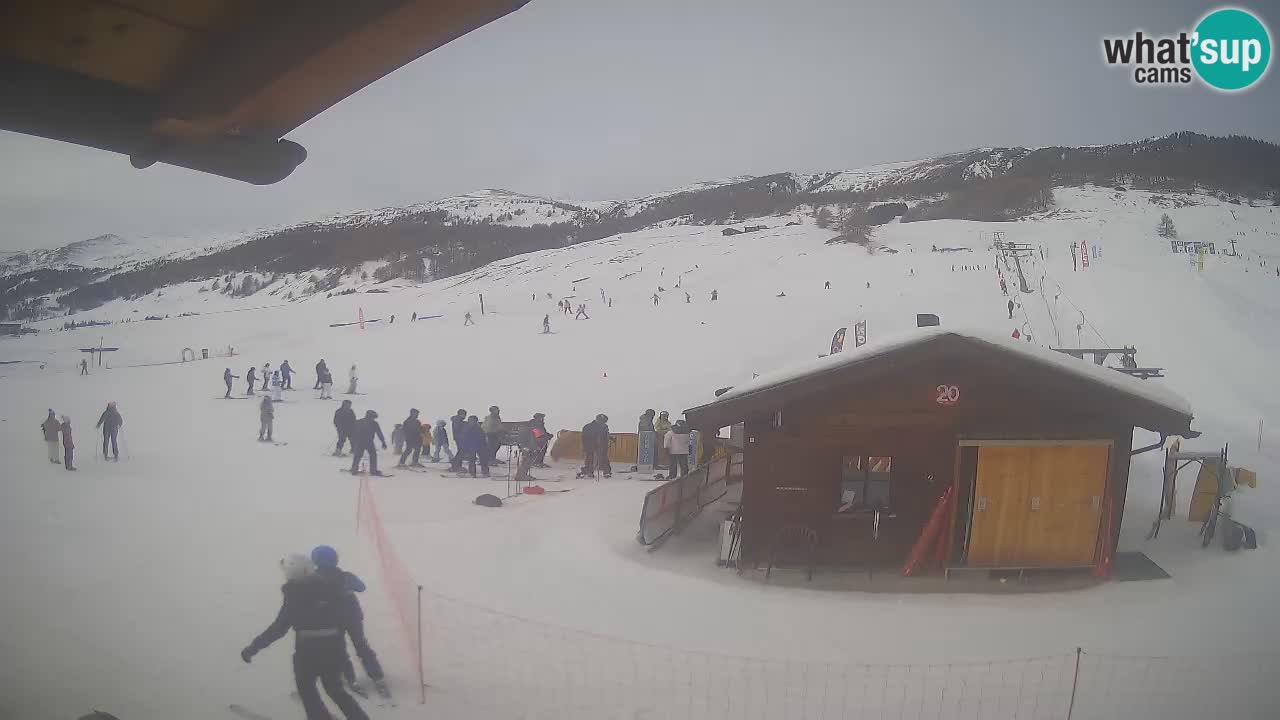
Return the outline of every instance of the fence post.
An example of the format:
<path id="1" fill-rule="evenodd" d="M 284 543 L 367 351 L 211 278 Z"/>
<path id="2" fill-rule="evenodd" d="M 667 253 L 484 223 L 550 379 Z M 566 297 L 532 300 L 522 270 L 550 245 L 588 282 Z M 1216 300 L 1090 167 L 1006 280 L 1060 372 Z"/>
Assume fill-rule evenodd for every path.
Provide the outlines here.
<path id="1" fill-rule="evenodd" d="M 422 585 L 417 585 L 417 625 L 418 647 L 418 674 L 420 685 L 420 704 L 425 704 L 425 693 L 426 685 L 424 675 L 423 648 L 422 621 Z"/>
<path id="2" fill-rule="evenodd" d="M 1076 651 L 1075 666 L 1073 680 L 1069 705 L 1067 713 L 1066 720 L 1071 720 L 1072 718 L 1077 691 L 1078 687 L 1079 673 L 1082 654 L 1082 648 L 1077 647 Z"/>

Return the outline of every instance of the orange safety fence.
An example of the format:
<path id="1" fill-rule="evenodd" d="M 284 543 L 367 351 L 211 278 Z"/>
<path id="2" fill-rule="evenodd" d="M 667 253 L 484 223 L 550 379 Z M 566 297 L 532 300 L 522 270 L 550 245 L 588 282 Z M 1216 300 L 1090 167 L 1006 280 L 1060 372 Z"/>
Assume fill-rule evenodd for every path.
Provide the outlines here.
<path id="1" fill-rule="evenodd" d="M 405 649 L 408 654 L 410 664 L 421 680 L 424 671 L 422 663 L 423 650 L 420 629 L 420 586 L 415 582 L 387 536 L 368 475 L 362 476 L 359 482 L 357 508 L 357 527 L 373 545 L 377 557 L 383 583 L 395 612 Z"/>
<path id="2" fill-rule="evenodd" d="M 1108 720 L 1115 718 L 1158 720 L 1174 717 L 1272 717 L 1280 701 L 1280 684 L 1274 682 L 1274 668 L 1280 665 L 1280 653 L 1240 651 L 1222 656 L 1140 656 L 1062 648 L 1042 656 L 960 661 L 878 662 L 855 658 L 816 660 L 773 658 L 669 646 L 593 632 L 492 609 L 416 585 L 389 540 L 368 477 L 359 484 L 359 527 L 376 549 L 385 586 L 400 621 L 413 668 L 431 680 L 430 693 L 421 695 L 433 717 L 475 717 L 529 720 L 595 720 L 606 716 L 728 720 L 791 718 L 883 717 L 928 720 L 1000 717 L 1030 720 Z M 864 648 L 862 659 L 875 655 L 874 648 Z"/>

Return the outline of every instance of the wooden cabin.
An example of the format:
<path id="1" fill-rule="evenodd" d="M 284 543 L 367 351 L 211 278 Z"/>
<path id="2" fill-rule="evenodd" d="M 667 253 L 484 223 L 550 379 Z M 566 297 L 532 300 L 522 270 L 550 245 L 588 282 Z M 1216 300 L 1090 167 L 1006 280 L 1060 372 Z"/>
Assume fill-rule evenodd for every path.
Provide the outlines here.
<path id="1" fill-rule="evenodd" d="M 1027 343 L 985 333 L 926 328 L 896 340 L 866 345 L 754 380 L 684 414 L 692 427 L 712 433 L 723 427 L 745 421 L 742 509 L 742 560 L 749 564 L 764 561 L 783 527 L 800 525 L 816 531 L 818 564 L 900 567 L 948 487 L 954 487 L 955 503 L 944 518 L 946 567 L 1008 569 L 1080 567 L 1092 565 L 1104 540 L 1115 547 L 1123 515 L 1135 426 L 1166 435 L 1190 435 L 1191 409 L 1183 399 L 1159 386 Z"/>

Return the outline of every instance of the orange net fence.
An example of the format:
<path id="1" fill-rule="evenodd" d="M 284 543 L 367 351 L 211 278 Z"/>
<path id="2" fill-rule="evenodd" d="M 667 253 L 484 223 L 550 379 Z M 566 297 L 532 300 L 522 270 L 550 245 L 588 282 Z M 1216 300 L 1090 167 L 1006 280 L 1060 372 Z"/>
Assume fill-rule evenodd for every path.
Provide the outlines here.
<path id="1" fill-rule="evenodd" d="M 385 585 L 401 627 L 412 668 L 425 678 L 424 700 L 437 716 L 565 720 L 607 718 L 721 719 L 832 718 L 854 717 L 935 720 L 955 718 L 1085 719 L 1266 718 L 1280 705 L 1280 683 L 1274 682 L 1274 668 L 1280 667 L 1280 653 L 1181 657 L 1125 656 L 1070 649 L 1053 655 L 970 662 L 874 663 L 778 659 L 684 649 L 614 637 L 501 612 L 417 586 L 389 541 L 368 479 L 361 481 L 358 521 L 376 550 Z"/>

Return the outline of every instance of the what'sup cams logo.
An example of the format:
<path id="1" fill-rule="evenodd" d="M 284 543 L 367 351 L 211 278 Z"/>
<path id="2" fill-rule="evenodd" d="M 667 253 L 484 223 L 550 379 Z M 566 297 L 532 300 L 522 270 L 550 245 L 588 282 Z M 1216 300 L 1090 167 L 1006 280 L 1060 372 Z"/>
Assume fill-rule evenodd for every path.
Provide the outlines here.
<path id="1" fill-rule="evenodd" d="M 1103 39 L 1104 60 L 1110 65 L 1132 66 L 1134 83 L 1141 85 L 1191 84 L 1196 76 L 1209 87 L 1222 91 L 1241 91 L 1256 85 L 1267 72 L 1272 47 L 1269 29 L 1256 14 L 1237 8 L 1220 8 L 1204 16 L 1190 33 L 1184 31 L 1175 36 L 1153 37 L 1138 31 L 1131 36 Z"/>

